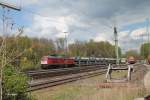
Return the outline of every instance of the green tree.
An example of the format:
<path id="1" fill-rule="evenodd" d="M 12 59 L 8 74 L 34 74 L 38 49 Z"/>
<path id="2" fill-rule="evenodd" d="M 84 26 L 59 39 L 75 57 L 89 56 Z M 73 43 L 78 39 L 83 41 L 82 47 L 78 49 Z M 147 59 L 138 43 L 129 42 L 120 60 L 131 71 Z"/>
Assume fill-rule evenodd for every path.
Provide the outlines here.
<path id="1" fill-rule="evenodd" d="M 87 56 L 87 55 L 86 44 L 85 46 L 86 42 L 84 42 L 76 40 L 75 43 L 69 45 L 69 52 L 70 56 Z"/>
<path id="2" fill-rule="evenodd" d="M 150 56 L 150 43 L 145 43 L 141 45 L 140 49 L 140 53 L 143 58 L 147 58 L 148 56 L 149 54 Z"/>
<path id="3" fill-rule="evenodd" d="M 55 46 L 52 40 L 50 40 L 42 38 L 38 39 L 39 38 L 30 38 L 26 36 L 20 36 L 14 37 L 16 36 L 10 36 L 5 39 L 6 45 L 6 50 L 5 48 L 7 60 L 6 62 L 8 62 L 12 64 L 20 69 L 26 70 L 27 69 L 32 69 L 39 68 L 40 66 L 40 60 L 42 56 L 46 55 L 53 54 L 55 50 Z M 0 44 L 4 43 L 3 42 L 1 37 L 0 40 Z"/>
<path id="4" fill-rule="evenodd" d="M 111 57 L 111 58 L 115 57 L 115 46 L 114 46 L 108 42 L 106 41 L 94 42 L 96 41 L 90 40 L 89 42 L 85 42 L 77 41 L 74 43 L 69 45 L 69 52 L 71 56 L 84 56 L 88 57 L 92 56 L 99 57 L 109 57 L 107 58 Z M 121 57 L 121 50 L 119 47 L 119 54 Z"/>
<path id="5" fill-rule="evenodd" d="M 135 56 L 133 57 L 139 58 L 140 55 L 139 54 L 136 50 L 130 50 L 126 52 L 124 56 L 127 58 L 130 56 Z"/>

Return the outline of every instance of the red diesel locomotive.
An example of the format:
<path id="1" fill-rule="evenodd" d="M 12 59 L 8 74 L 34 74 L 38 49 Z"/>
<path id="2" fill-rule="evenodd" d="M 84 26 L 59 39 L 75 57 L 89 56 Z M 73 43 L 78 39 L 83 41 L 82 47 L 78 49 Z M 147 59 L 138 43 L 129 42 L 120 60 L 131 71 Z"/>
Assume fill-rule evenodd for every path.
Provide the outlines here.
<path id="1" fill-rule="evenodd" d="M 66 67 L 74 66 L 75 64 L 75 60 L 72 58 L 66 58 L 59 56 L 44 56 L 43 58 L 42 56 L 41 62 L 41 66 L 43 69 L 56 68 L 60 68 L 65 66 Z"/>

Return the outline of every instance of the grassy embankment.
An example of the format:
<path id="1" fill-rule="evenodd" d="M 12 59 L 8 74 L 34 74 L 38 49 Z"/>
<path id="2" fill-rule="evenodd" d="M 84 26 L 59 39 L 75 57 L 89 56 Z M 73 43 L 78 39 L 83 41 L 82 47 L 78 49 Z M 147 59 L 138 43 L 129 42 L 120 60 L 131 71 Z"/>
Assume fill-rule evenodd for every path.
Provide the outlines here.
<path id="1" fill-rule="evenodd" d="M 123 85 L 122 84 L 120 85 L 109 84 L 109 86 L 105 86 L 108 88 L 105 88 L 100 86 L 105 85 L 104 81 L 105 79 L 105 75 L 100 75 L 102 76 L 97 76 L 92 78 L 81 80 L 71 83 L 55 87 L 37 91 L 33 92 L 32 94 L 37 97 L 38 100 L 134 100 L 134 98 L 141 97 L 142 97 L 147 94 L 146 93 L 145 89 L 144 89 L 142 84 L 140 85 L 136 85 L 132 83 L 127 84 Z M 118 77 L 125 77 L 127 72 L 114 72 L 113 75 L 113 77 L 117 78 Z"/>

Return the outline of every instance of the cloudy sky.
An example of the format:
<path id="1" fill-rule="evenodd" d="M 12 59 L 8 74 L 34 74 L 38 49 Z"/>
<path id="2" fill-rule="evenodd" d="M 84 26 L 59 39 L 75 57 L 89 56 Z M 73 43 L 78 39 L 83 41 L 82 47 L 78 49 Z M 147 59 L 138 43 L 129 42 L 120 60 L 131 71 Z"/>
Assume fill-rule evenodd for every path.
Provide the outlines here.
<path id="1" fill-rule="evenodd" d="M 110 41 L 112 44 L 114 40 L 113 31 L 113 26 L 116 25 L 118 30 L 119 40 L 119 44 L 124 51 L 131 49 L 139 49 L 139 47 L 142 42 L 147 40 L 146 33 L 146 23 L 150 21 L 145 21 L 150 15 L 150 0 L 8 0 L 0 0 L 5 2 L 12 3 L 23 8 L 20 12 L 14 11 L 9 12 L 9 14 L 15 23 L 14 29 L 20 26 L 24 26 L 24 34 L 25 34 L 31 37 L 43 37 L 55 40 L 56 38 L 60 37 L 64 37 L 64 32 L 68 32 L 68 39 L 70 43 L 74 42 L 76 40 L 87 41 L 91 39 L 98 41 Z M 0 8 L 0 16 L 2 16 L 2 8 Z"/>

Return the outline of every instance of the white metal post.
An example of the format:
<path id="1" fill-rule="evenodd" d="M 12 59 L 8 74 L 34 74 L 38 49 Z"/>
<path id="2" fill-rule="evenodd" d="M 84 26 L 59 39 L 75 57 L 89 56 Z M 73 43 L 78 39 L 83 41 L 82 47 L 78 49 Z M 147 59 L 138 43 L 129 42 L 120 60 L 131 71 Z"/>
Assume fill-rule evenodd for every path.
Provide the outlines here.
<path id="1" fill-rule="evenodd" d="M 128 81 L 131 80 L 131 65 L 128 65 L 128 76 L 127 77 Z"/>

